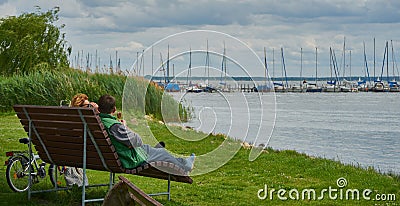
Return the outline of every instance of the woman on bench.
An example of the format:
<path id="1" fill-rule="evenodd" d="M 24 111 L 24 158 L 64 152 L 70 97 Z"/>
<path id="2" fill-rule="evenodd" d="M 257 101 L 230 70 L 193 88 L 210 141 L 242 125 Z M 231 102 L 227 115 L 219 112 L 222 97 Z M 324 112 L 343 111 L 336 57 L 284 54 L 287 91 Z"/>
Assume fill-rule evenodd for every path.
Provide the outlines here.
<path id="1" fill-rule="evenodd" d="M 70 107 L 92 107 L 96 109 L 96 111 L 98 110 L 98 106 L 95 102 L 91 102 L 88 100 L 88 96 L 86 94 L 80 93 L 81 94 L 76 94 L 72 99 L 70 105 Z"/>
<path id="2" fill-rule="evenodd" d="M 64 176 L 67 186 L 71 186 L 75 184 L 79 186 L 80 188 L 83 184 L 84 181 L 86 186 L 88 186 L 89 185 L 87 176 L 83 177 L 83 170 L 82 168 L 72 167 L 66 167 L 64 172 Z M 93 102 L 89 102 L 88 98 L 89 97 L 85 94 L 79 93 L 81 94 L 76 94 L 72 99 L 69 106 L 72 107 L 93 107 L 97 110 L 98 106 L 97 104 Z"/>
<path id="3" fill-rule="evenodd" d="M 115 102 L 115 98 L 110 95 L 102 95 L 98 101 L 98 108 L 101 120 L 107 131 L 121 161 L 123 167 L 127 169 L 132 169 L 146 162 L 150 163 L 151 162 L 161 161 L 173 163 L 181 168 L 186 172 L 190 172 L 193 168 L 195 157 L 194 153 L 186 159 L 180 158 L 176 158 L 163 148 L 155 148 L 143 143 L 141 137 L 126 126 L 126 122 L 122 120 L 118 121 L 113 115 L 116 111 Z"/>

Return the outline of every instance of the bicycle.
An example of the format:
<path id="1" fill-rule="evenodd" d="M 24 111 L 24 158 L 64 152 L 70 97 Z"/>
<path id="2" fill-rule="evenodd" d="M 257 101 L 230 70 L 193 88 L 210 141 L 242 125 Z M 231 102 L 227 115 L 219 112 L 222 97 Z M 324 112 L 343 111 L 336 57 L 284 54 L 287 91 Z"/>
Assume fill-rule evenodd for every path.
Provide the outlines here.
<path id="1" fill-rule="evenodd" d="M 7 165 L 6 172 L 6 176 L 7 182 L 9 186 L 13 191 L 18 192 L 23 192 L 27 190 L 34 184 L 39 183 L 39 178 L 43 180 L 46 176 L 46 163 L 44 162 L 38 163 L 40 159 L 39 155 L 33 153 L 29 154 L 29 151 L 10 151 L 5 153 L 7 154 L 5 155 L 10 158 L 4 163 Z M 53 164 L 50 164 L 48 172 L 49 177 L 52 184 L 54 188 L 61 187 L 66 187 L 65 179 L 60 177 L 64 174 L 65 167 L 57 166 Z M 22 138 L 18 140 L 20 143 L 27 144 L 30 148 L 30 138 Z"/>

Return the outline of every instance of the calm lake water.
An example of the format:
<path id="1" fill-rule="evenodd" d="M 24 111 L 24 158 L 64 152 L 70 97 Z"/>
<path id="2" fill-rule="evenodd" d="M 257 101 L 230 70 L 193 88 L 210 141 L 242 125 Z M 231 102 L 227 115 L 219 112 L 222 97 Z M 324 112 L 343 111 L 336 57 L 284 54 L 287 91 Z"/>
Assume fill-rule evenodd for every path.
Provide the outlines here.
<path id="1" fill-rule="evenodd" d="M 393 172 L 400 175 L 400 93 L 373 93 L 277 93 L 275 97 L 270 94 L 244 93 L 200 93 L 196 94 L 188 93 L 174 93 L 174 97 L 183 101 L 183 103 L 192 107 L 195 115 L 191 121 L 185 124 L 207 133 L 222 133 L 227 134 L 231 137 L 249 142 L 256 142 L 257 145 L 261 143 L 278 150 L 289 149 L 315 156 L 338 160 L 350 164 L 359 164 L 364 167 L 372 166 L 382 172 Z M 263 115 L 260 114 L 263 107 Z M 276 114 L 275 123 L 273 120 Z"/>

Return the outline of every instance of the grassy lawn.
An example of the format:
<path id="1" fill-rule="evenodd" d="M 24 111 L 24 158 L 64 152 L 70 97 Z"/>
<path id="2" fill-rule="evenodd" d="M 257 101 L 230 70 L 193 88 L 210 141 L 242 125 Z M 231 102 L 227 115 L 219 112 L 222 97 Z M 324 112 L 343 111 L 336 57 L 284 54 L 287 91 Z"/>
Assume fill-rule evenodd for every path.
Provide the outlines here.
<path id="1" fill-rule="evenodd" d="M 172 200 L 168 201 L 165 197 L 154 197 L 165 205 L 297 205 L 400 205 L 400 176 L 379 174 L 372 169 L 365 169 L 343 164 L 339 162 L 325 159 L 312 157 L 292 151 L 277 151 L 270 149 L 264 152 L 253 162 L 248 161 L 250 150 L 241 148 L 237 153 L 228 163 L 218 169 L 206 174 L 193 177 L 193 185 L 172 182 Z M 27 193 L 15 193 L 8 187 L 5 177 L 6 166 L 2 166 L 0 170 L 0 205 L 80 205 L 81 188 L 74 188 L 69 191 L 33 194 L 30 203 L 27 199 Z M 225 138 L 221 135 L 208 137 L 196 142 L 191 142 L 178 139 L 163 125 L 156 122 L 150 122 L 149 126 L 159 141 L 165 141 L 168 149 L 174 152 L 187 155 L 193 152 L 200 155 L 216 149 Z M 12 113 L 0 114 L 0 158 L 3 163 L 6 159 L 5 152 L 11 150 L 18 150 L 25 149 L 24 145 L 18 143 L 18 138 L 26 136 L 16 116 Z M 151 193 L 165 191 L 168 182 L 156 179 L 129 175 L 124 175 L 137 186 L 146 192 Z M 109 173 L 89 170 L 88 175 L 90 183 L 104 183 L 108 181 Z M 88 197 L 106 196 L 107 188 L 88 189 Z M 139 122 L 137 126 L 131 126 L 143 136 L 149 135 L 143 120 Z M 351 200 L 352 195 L 346 199 L 346 192 L 351 189 L 359 191 L 360 200 Z M 50 188 L 50 182 L 47 177 L 33 188 Z M 346 178 L 347 186 L 339 188 L 336 181 L 340 178 Z M 193 136 L 202 134 L 189 130 L 180 132 Z M 377 196 L 391 199 L 395 196 L 396 200 L 376 201 Z M 316 192 L 314 201 L 308 194 L 311 190 Z M 365 190 L 371 200 L 365 200 L 362 195 Z M 299 191 L 299 200 L 290 200 L 296 197 L 296 191 Z M 259 199 L 265 197 L 265 186 L 269 190 L 265 199 Z M 305 199 L 301 196 L 305 190 Z M 278 197 L 288 198 L 283 201 Z M 323 195 L 322 201 L 317 199 Z M 234 145 L 239 143 L 231 141 Z M 99 202 L 92 205 L 100 205 Z"/>

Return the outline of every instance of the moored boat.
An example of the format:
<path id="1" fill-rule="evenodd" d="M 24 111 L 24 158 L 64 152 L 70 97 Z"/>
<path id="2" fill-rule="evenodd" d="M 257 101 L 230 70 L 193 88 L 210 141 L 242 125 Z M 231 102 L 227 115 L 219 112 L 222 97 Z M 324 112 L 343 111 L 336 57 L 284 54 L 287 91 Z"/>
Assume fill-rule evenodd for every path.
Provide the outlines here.
<path id="1" fill-rule="evenodd" d="M 317 86 L 317 84 L 315 83 L 307 83 L 306 90 L 306 92 L 322 92 L 322 88 Z"/>
<path id="2" fill-rule="evenodd" d="M 398 81 L 393 80 L 391 81 L 389 81 L 389 91 L 392 92 L 400 92 L 400 88 L 397 82 Z"/>

